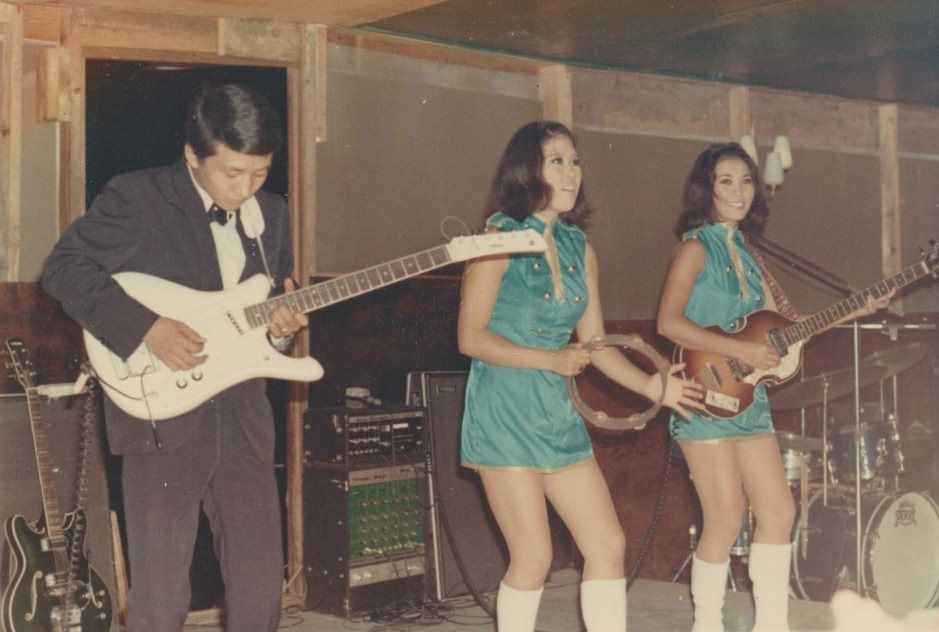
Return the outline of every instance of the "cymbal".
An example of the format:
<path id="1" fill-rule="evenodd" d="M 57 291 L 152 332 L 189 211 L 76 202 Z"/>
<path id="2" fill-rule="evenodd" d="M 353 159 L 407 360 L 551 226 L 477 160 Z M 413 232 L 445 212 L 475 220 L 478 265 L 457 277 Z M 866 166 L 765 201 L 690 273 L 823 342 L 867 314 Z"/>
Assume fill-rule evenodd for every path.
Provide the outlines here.
<path id="1" fill-rule="evenodd" d="M 802 381 L 791 382 L 779 387 L 779 391 L 769 390 L 769 399 L 771 408 L 781 410 L 800 408 L 820 403 L 825 399 L 827 386 L 827 397 L 829 401 L 842 397 L 853 392 L 855 386 L 853 366 L 823 373 Z M 866 366 L 862 364 L 860 368 L 860 383 L 862 387 L 876 382 L 888 376 L 887 369 L 882 366 Z"/>
<path id="2" fill-rule="evenodd" d="M 780 386 L 778 390 L 770 390 L 770 404 L 773 409 L 784 410 L 805 407 L 820 403 L 825 399 L 827 386 L 827 397 L 829 401 L 837 399 L 853 392 L 855 387 L 853 366 L 843 368 L 823 373 L 801 381 L 791 382 Z M 926 355 L 928 348 L 924 343 L 915 342 L 875 352 L 861 359 L 859 365 L 859 381 L 861 388 L 892 376 L 916 364 Z"/>
<path id="3" fill-rule="evenodd" d="M 793 433 L 777 431 L 776 434 L 779 445 L 781 451 L 787 451 L 802 452 L 806 453 L 820 451 L 822 447 L 822 441 L 816 438 L 806 437 Z"/>
<path id="4" fill-rule="evenodd" d="M 875 352 L 861 360 L 862 365 L 885 367 L 888 378 L 913 366 L 925 357 L 928 349 L 927 344 L 920 342 L 915 342 L 909 344 L 893 347 Z"/>

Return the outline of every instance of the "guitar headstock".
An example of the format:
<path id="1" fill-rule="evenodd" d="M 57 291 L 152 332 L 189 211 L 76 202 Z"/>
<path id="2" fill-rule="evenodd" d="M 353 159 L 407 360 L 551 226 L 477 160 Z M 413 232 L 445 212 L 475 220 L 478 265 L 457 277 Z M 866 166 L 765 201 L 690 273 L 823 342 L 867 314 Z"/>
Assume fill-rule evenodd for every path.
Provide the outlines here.
<path id="1" fill-rule="evenodd" d="M 452 261 L 460 261 L 492 255 L 520 253 L 538 253 L 546 251 L 547 245 L 542 235 L 532 229 L 526 229 L 519 231 L 499 232 L 457 237 L 453 238 L 446 247 Z"/>
<path id="2" fill-rule="evenodd" d="M 28 350 L 24 341 L 19 338 L 10 338 L 5 340 L 3 353 L 8 359 L 5 364 L 10 373 L 10 377 L 15 380 L 26 390 L 34 387 L 33 381 L 35 372 L 28 357 Z"/>
<path id="3" fill-rule="evenodd" d="M 922 258 L 924 263 L 927 267 L 930 273 L 934 278 L 939 279 L 939 242 L 932 238 L 929 242 L 931 250 L 923 251 L 921 248 Z"/>

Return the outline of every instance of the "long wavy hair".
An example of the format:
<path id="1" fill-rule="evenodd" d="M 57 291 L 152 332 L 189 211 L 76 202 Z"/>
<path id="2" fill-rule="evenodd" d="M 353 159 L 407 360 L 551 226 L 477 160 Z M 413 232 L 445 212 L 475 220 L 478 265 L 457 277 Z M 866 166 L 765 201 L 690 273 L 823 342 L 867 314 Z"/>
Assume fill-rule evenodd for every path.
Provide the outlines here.
<path id="1" fill-rule="evenodd" d="M 543 146 L 548 140 L 565 135 L 577 147 L 573 134 L 566 126 L 558 122 L 541 120 L 524 125 L 512 137 L 502 155 L 491 186 L 485 210 L 485 218 L 497 212 L 503 212 L 517 221 L 523 221 L 530 215 L 547 207 L 553 194 L 552 188 L 544 179 L 542 175 L 544 160 Z M 573 209 L 560 215 L 561 221 L 584 228 L 593 210 L 587 203 L 584 187 L 582 183 Z"/>
<path id="2" fill-rule="evenodd" d="M 687 178 L 683 192 L 683 209 L 675 228 L 675 233 L 680 237 L 688 230 L 713 221 L 714 205 L 713 201 L 715 174 L 718 163 L 724 158 L 739 158 L 747 165 L 754 187 L 754 197 L 747 216 L 737 225 L 739 229 L 749 234 L 761 235 L 767 223 L 769 212 L 762 183 L 757 166 L 747 152 L 736 142 L 712 145 L 698 155 Z"/>

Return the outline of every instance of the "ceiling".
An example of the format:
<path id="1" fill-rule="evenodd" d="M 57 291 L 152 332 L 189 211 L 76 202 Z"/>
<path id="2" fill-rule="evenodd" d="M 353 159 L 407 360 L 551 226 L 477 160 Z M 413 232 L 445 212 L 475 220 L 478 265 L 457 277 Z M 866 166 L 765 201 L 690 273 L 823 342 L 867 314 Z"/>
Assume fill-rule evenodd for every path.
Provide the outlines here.
<path id="1" fill-rule="evenodd" d="M 365 24 L 365 28 L 462 46 L 521 55 L 578 65 L 660 73 L 887 102 L 939 106 L 939 0 L 446 0 Z"/>

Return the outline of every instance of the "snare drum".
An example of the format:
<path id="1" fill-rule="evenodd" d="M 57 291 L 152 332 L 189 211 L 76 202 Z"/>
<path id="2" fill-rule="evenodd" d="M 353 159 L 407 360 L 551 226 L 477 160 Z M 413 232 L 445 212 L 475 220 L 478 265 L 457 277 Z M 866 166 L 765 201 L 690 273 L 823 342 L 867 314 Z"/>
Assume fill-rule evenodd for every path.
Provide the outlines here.
<path id="1" fill-rule="evenodd" d="M 791 488 L 799 486 L 802 482 L 803 469 L 806 469 L 806 480 L 811 481 L 820 476 L 820 465 L 819 460 L 816 455 L 809 453 L 792 450 L 782 450 L 781 455 L 786 478 Z"/>
<path id="2" fill-rule="evenodd" d="M 900 460 L 898 442 L 892 427 L 887 423 L 866 424 L 862 423 L 859 432 L 860 478 L 865 482 L 897 473 Z M 841 429 L 831 437 L 827 466 L 830 479 L 835 484 L 855 482 L 855 427 L 846 427 Z"/>

